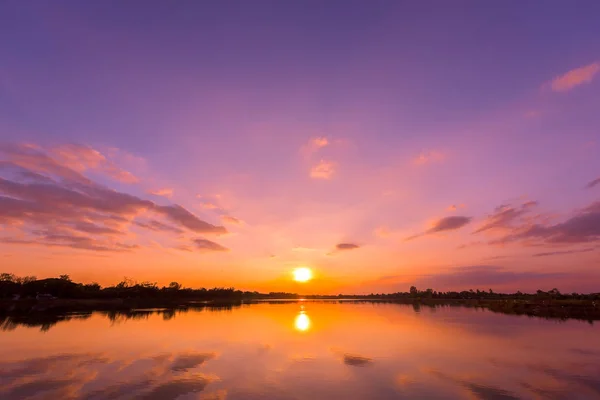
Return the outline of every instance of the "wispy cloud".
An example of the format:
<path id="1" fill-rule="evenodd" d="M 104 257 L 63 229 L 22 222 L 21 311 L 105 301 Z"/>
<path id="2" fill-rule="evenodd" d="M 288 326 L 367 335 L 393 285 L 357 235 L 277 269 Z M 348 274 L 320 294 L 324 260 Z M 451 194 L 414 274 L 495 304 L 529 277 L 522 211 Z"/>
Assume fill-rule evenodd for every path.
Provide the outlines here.
<path id="1" fill-rule="evenodd" d="M 558 92 L 562 92 L 570 90 L 578 86 L 592 82 L 593 79 L 600 70 L 600 62 L 596 62 L 591 64 L 571 70 L 564 74 L 553 79 L 550 84 L 553 91 Z"/>
<path id="2" fill-rule="evenodd" d="M 201 251 L 210 252 L 225 252 L 229 251 L 229 249 L 214 242 L 203 238 L 195 238 L 197 239 L 193 239 L 193 244 L 194 242 L 195 247 Z"/>
<path id="3" fill-rule="evenodd" d="M 410 236 L 404 240 L 407 241 L 415 239 L 423 236 L 442 232 L 447 231 L 451 231 L 459 229 L 466 225 L 471 221 L 472 217 L 460 216 L 451 216 L 442 218 L 436 221 L 431 228 L 421 233 Z"/>
<path id="4" fill-rule="evenodd" d="M 115 180 L 125 183 L 135 183 L 140 180 L 129 172 L 117 166 L 98 150 L 88 146 L 77 144 L 68 144 L 53 148 L 49 152 L 63 165 L 76 171 L 81 173 L 87 170 L 94 170 L 105 174 Z"/>
<path id="5" fill-rule="evenodd" d="M 445 155 L 441 152 L 434 150 L 433 151 L 423 152 L 418 155 L 414 160 L 414 164 L 419 165 L 424 165 L 432 163 L 441 162 L 445 160 Z"/>
<path id="6" fill-rule="evenodd" d="M 453 204 L 453 205 L 448 206 L 446 210 L 452 212 L 458 210 L 460 208 L 465 208 L 465 204 L 461 204 L 457 205 Z"/>
<path id="7" fill-rule="evenodd" d="M 336 165 L 335 163 L 329 161 L 321 160 L 317 165 L 313 166 L 310 172 L 310 177 L 316 179 L 323 179 L 327 180 L 332 178 L 335 173 Z"/>
<path id="8" fill-rule="evenodd" d="M 588 248 L 573 250 L 556 251 L 546 252 L 537 253 L 532 255 L 534 257 L 544 257 L 548 256 L 565 255 L 579 253 L 585 253 L 594 251 L 599 249 L 600 248 L 595 248 L 591 247 L 593 248 Z"/>
<path id="9" fill-rule="evenodd" d="M 297 247 L 292 248 L 292 251 L 297 252 L 313 252 L 317 250 L 318 249 L 313 248 L 297 246 Z"/>
<path id="10" fill-rule="evenodd" d="M 221 221 L 224 223 L 237 225 L 241 225 L 242 223 L 243 222 L 239 219 L 232 216 L 224 215 L 221 216 Z"/>
<path id="11" fill-rule="evenodd" d="M 331 144 L 328 138 L 323 136 L 319 137 L 314 137 L 309 139 L 308 142 L 301 147 L 300 151 L 305 157 L 309 157 L 323 148 Z"/>
<path id="12" fill-rule="evenodd" d="M 352 243 L 340 243 L 336 245 L 336 250 L 342 251 L 346 251 L 351 250 L 358 249 L 360 246 L 356 244 Z"/>
<path id="13" fill-rule="evenodd" d="M 148 221 L 134 221 L 134 224 L 140 227 L 148 229 L 154 231 L 162 231 L 175 233 L 180 234 L 185 232 L 182 229 L 166 224 L 156 220 L 150 220 Z"/>
<path id="14" fill-rule="evenodd" d="M 533 241 L 539 244 L 568 244 L 587 243 L 600 241 L 600 202 L 595 202 L 585 208 L 563 222 L 554 224 L 543 224 L 539 223 L 525 224 L 512 230 L 511 233 L 489 243 L 492 244 L 504 244 L 513 242 L 528 241 Z"/>
<path id="15" fill-rule="evenodd" d="M 508 204 L 503 204 L 497 207 L 492 214 L 487 217 L 478 229 L 476 229 L 474 233 L 478 233 L 491 230 L 503 229 L 502 230 L 515 228 L 515 224 L 521 224 L 525 215 L 532 211 L 532 210 L 539 205 L 537 201 L 527 201 L 519 206 L 515 206 Z"/>
<path id="16" fill-rule="evenodd" d="M 171 188 L 160 188 L 162 189 L 158 189 L 149 191 L 149 193 L 157 196 L 161 196 L 163 197 L 170 198 L 173 196 L 174 190 Z"/>
<path id="17" fill-rule="evenodd" d="M 600 184 L 600 177 L 594 180 L 593 180 L 586 185 L 586 188 L 591 188 L 595 187 L 595 186 Z"/>

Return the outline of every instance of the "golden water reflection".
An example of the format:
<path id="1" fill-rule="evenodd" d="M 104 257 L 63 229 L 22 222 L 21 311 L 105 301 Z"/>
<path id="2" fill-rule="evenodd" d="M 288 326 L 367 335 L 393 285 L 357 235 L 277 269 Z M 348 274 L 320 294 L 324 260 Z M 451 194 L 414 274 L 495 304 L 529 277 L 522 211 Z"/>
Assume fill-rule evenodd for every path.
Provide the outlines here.
<path id="1" fill-rule="evenodd" d="M 578 321 L 551 321 L 542 319 L 518 317 L 459 307 L 423 307 L 417 312 L 411 305 L 371 302 L 304 301 L 253 304 L 248 306 L 203 308 L 199 310 L 141 310 L 113 313 L 70 314 L 51 318 L 47 313 L 37 320 L 28 315 L 0 316 L 0 400 L 44 399 L 97 400 L 151 399 L 246 400 L 252 399 L 313 400 L 336 398 L 347 400 L 443 399 L 600 399 L 600 326 Z"/>
<path id="2" fill-rule="evenodd" d="M 303 310 L 298 313 L 298 314 L 295 319 L 294 323 L 295 329 L 302 332 L 307 331 L 310 329 L 311 325 L 311 321 L 307 314 Z"/>

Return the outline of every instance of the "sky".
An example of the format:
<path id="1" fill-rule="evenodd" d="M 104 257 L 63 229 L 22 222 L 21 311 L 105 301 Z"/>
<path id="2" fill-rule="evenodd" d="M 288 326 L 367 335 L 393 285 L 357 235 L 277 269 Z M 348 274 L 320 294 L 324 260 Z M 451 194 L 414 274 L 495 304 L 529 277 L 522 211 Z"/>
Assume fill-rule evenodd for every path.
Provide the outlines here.
<path id="1" fill-rule="evenodd" d="M 439 290 L 491 289 L 506 291 L 551 290 L 597 292 L 600 275 L 600 2 L 592 1 L 565 2 L 391 1 L 228 1 L 28 2 L 9 0 L 0 5 L 0 271 L 42 277 L 68 274 L 77 281 L 113 284 L 127 277 L 163 285 L 175 280 L 186 286 L 230 286 L 250 290 L 333 294 L 407 291 L 411 285 Z M 306 283 L 293 282 L 292 271 L 298 267 L 311 267 L 315 279 Z"/>

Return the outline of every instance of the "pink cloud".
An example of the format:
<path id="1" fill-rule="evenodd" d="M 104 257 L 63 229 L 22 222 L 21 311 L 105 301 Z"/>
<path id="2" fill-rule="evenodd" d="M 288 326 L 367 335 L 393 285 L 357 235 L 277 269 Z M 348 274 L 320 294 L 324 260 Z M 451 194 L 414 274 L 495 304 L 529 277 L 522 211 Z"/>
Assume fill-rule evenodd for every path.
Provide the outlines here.
<path id="1" fill-rule="evenodd" d="M 173 225 L 152 220 L 148 223 L 137 223 L 138 226 L 151 230 L 179 234 L 186 229 L 198 233 L 225 234 L 225 227 L 209 224 L 179 205 L 160 206 L 149 200 L 108 188 L 87 178 L 75 169 L 85 170 L 104 163 L 102 156 L 87 149 L 73 156 L 71 151 L 68 156 L 59 157 L 45 152 L 34 145 L 0 145 L 0 226 L 8 226 L 18 230 L 17 234 L 0 237 L 1 242 L 15 244 L 35 244 L 47 246 L 58 246 L 97 251 L 130 251 L 140 245 L 121 242 L 122 238 L 127 237 L 128 229 L 134 219 L 146 212 L 162 217 Z"/>
<path id="2" fill-rule="evenodd" d="M 310 177 L 316 179 L 325 179 L 327 180 L 332 178 L 335 173 L 336 164 L 332 162 L 321 160 L 317 165 L 313 166 L 310 172 Z"/>
<path id="3" fill-rule="evenodd" d="M 63 165 L 76 171 L 82 173 L 89 169 L 103 173 L 115 180 L 125 183 L 135 183 L 140 180 L 131 173 L 117 166 L 99 151 L 88 146 L 76 144 L 67 144 L 51 149 L 50 153 Z"/>
<path id="4" fill-rule="evenodd" d="M 171 188 L 163 188 L 161 189 L 160 189 L 149 191 L 149 193 L 157 196 L 161 196 L 163 197 L 170 198 L 173 196 L 174 190 Z"/>
<path id="5" fill-rule="evenodd" d="M 314 137 L 309 139 L 308 143 L 302 146 L 301 153 L 308 157 L 309 157 L 320 149 L 330 145 L 328 138 L 323 136 L 324 137 Z"/>
<path id="6" fill-rule="evenodd" d="M 464 208 L 466 207 L 465 204 L 457 204 L 459 205 L 454 204 L 449 206 L 448 206 L 446 210 L 452 212 L 458 210 L 460 208 Z"/>
<path id="7" fill-rule="evenodd" d="M 600 62 L 596 62 L 591 64 L 571 70 L 564 74 L 553 79 L 550 84 L 553 91 L 558 92 L 568 91 L 583 84 L 589 84 L 600 70 Z"/>
<path id="8" fill-rule="evenodd" d="M 222 222 L 225 223 L 231 224 L 238 225 L 242 224 L 242 221 L 237 218 L 231 216 L 223 215 L 221 218 Z"/>

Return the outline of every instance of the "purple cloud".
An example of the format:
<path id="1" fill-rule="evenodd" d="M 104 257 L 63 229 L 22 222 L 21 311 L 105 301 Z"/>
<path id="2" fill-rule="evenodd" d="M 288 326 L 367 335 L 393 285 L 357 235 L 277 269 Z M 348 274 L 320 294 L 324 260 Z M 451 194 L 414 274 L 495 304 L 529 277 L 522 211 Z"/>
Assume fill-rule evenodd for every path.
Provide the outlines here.
<path id="1" fill-rule="evenodd" d="M 229 249 L 209 240 L 202 238 L 195 238 L 197 239 L 193 239 L 193 242 L 196 247 L 197 248 L 202 251 L 219 252 L 224 252 L 229 251 Z"/>
<path id="2" fill-rule="evenodd" d="M 572 250 L 558 251 L 546 252 L 538 253 L 531 255 L 534 257 L 543 257 L 548 256 L 563 255 L 579 253 L 584 253 L 591 252 L 599 249 L 597 248 L 584 248 L 586 249 Z"/>
<path id="3" fill-rule="evenodd" d="M 493 244 L 501 244 L 529 240 L 537 241 L 543 244 L 571 244 L 595 242 L 600 240 L 600 202 L 595 202 L 585 208 L 570 218 L 561 223 L 545 225 L 539 224 L 526 225 L 516 229 L 510 234 L 491 242 Z"/>
<path id="4" fill-rule="evenodd" d="M 528 201 L 517 207 L 505 204 L 497 207 L 493 214 L 489 215 L 483 223 L 474 233 L 478 233 L 494 229 L 511 229 L 514 223 L 519 223 L 523 216 L 529 212 L 539 204 L 535 201 Z"/>
<path id="5" fill-rule="evenodd" d="M 420 234 L 416 234 L 406 238 L 405 241 L 412 240 L 426 235 L 433 234 L 446 231 L 456 230 L 461 228 L 466 225 L 471 221 L 472 217 L 460 216 L 448 216 L 440 219 L 434 223 L 433 227 Z"/>
<path id="6" fill-rule="evenodd" d="M 590 182 L 586 185 L 586 188 L 592 188 L 599 184 L 600 184 L 600 178 L 598 178 Z"/>
<path id="7" fill-rule="evenodd" d="M 119 169 L 94 150 L 84 146 L 72 146 L 62 150 L 61 157 L 53 157 L 38 147 L 29 145 L 0 144 L 0 213 L 0 225 L 10 226 L 21 231 L 22 238 L 17 240 L 1 239 L 6 243 L 40 244 L 50 246 L 61 246 L 102 251 L 109 249 L 119 251 L 134 249 L 136 245 L 118 243 L 114 237 L 124 236 L 130 223 L 152 230 L 180 234 L 186 230 L 198 233 L 226 233 L 225 228 L 205 222 L 180 205 L 158 205 L 154 202 L 108 188 L 85 177 L 79 171 L 101 167 L 120 175 Z M 159 221 L 138 222 L 134 219 L 147 212 L 160 216 L 172 222 L 175 227 Z"/>
<path id="8" fill-rule="evenodd" d="M 184 230 L 172 226 L 161 222 L 156 220 L 150 220 L 146 222 L 138 221 L 134 221 L 134 224 L 140 227 L 148 229 L 154 231 L 162 231 L 175 233 L 180 234 L 184 233 Z"/>

